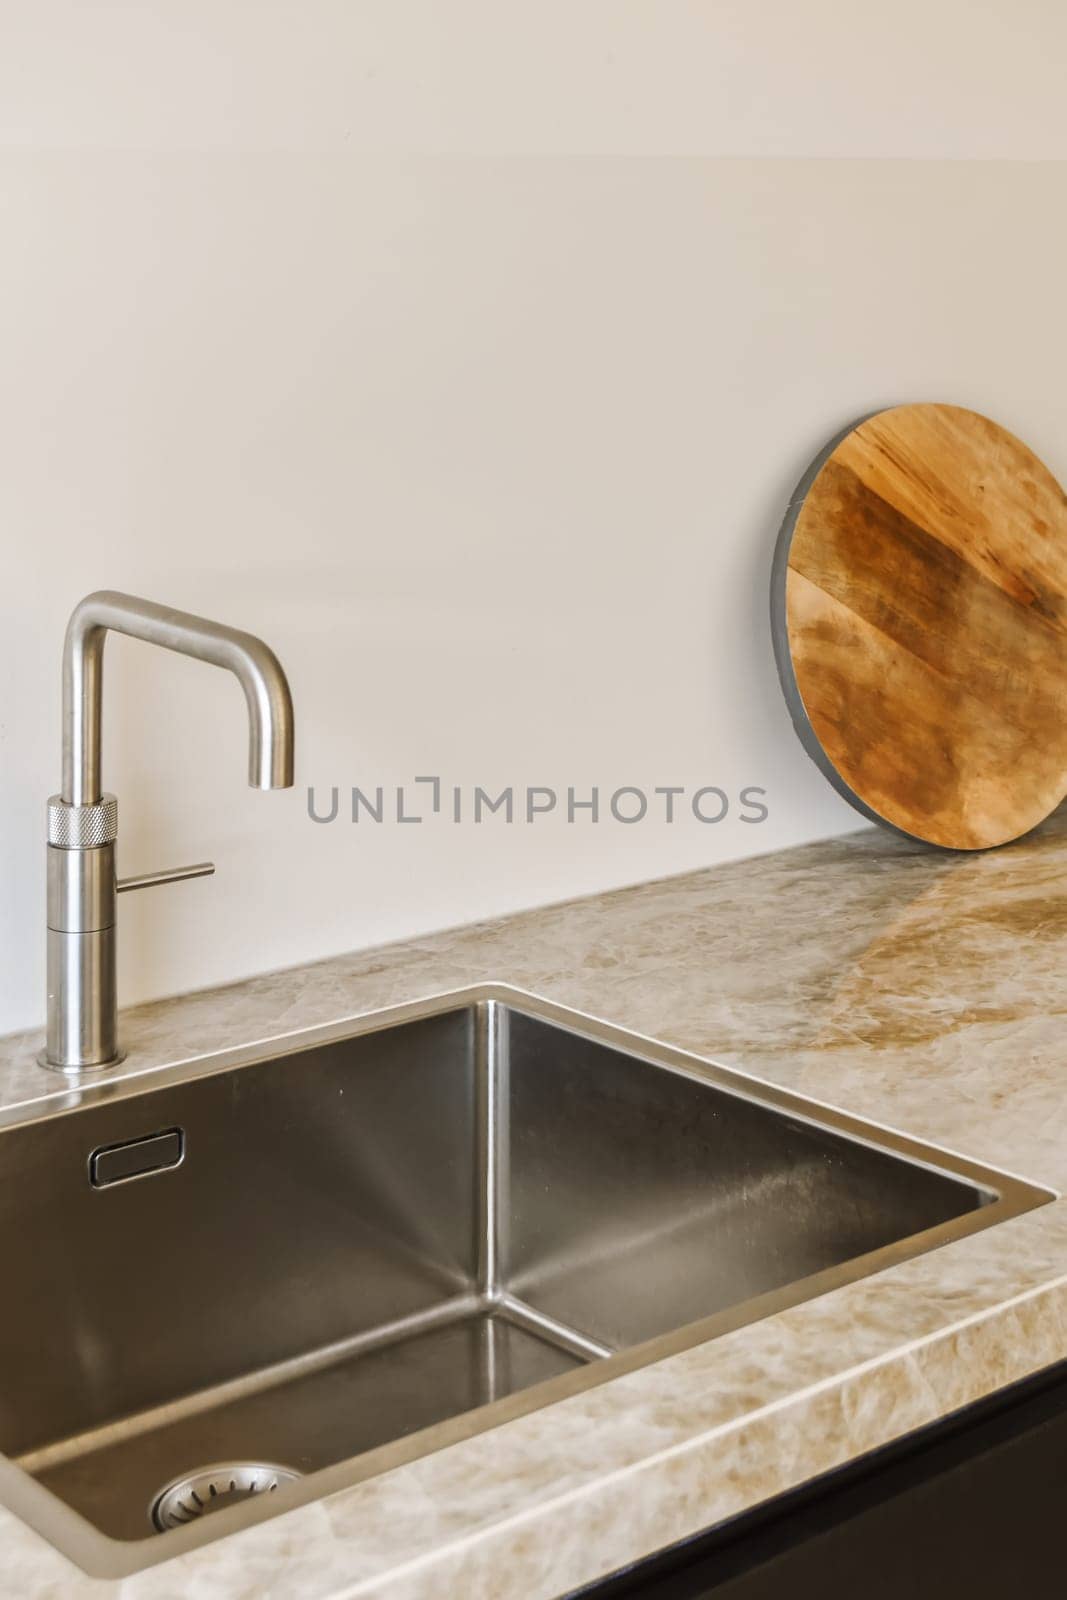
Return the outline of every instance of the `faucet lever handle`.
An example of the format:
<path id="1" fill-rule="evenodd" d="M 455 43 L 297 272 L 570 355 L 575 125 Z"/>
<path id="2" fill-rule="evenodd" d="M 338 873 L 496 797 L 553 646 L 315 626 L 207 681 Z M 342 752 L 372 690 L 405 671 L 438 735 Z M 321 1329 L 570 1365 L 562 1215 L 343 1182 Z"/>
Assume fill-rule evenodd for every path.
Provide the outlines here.
<path id="1" fill-rule="evenodd" d="M 216 869 L 213 862 L 202 862 L 186 866 L 156 871 L 117 880 L 116 888 L 118 893 L 141 889 L 189 879 L 213 875 Z"/>

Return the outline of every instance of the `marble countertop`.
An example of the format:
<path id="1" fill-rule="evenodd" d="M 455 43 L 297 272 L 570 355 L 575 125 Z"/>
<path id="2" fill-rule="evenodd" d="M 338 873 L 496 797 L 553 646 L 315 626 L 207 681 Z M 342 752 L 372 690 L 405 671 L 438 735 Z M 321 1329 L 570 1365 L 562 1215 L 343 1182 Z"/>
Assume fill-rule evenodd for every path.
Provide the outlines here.
<path id="1" fill-rule="evenodd" d="M 132 1068 L 166 1064 L 474 983 L 505 982 L 819 1099 L 1060 1191 L 1067 1188 L 1067 815 L 1018 844 L 975 857 L 938 854 L 875 830 L 311 965 L 127 1011 L 121 1020 Z M 605 1384 L 121 1581 L 89 1579 L 9 1511 L 0 1509 L 0 1591 L 33 1600 L 265 1600 L 556 1598 L 1067 1356 L 1067 1204 L 1059 1201 Z M 61 1093 L 34 1063 L 39 1034 L 0 1039 L 0 1110 Z"/>

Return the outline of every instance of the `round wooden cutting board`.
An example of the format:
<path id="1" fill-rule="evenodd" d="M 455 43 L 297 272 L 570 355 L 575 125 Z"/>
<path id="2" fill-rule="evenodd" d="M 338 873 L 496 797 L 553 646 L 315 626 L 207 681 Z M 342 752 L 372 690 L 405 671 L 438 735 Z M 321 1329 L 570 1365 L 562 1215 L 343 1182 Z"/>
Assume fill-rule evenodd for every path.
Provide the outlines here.
<path id="1" fill-rule="evenodd" d="M 932 844 L 960 850 L 982 850 L 1018 837 L 1044 819 L 1067 794 L 1067 496 L 1048 470 L 1021 441 L 983 415 L 943 404 L 916 404 L 884 409 L 848 430 L 820 454 L 798 487 L 779 536 L 772 582 L 772 631 L 780 676 L 800 740 L 833 784 L 865 815 Z"/>

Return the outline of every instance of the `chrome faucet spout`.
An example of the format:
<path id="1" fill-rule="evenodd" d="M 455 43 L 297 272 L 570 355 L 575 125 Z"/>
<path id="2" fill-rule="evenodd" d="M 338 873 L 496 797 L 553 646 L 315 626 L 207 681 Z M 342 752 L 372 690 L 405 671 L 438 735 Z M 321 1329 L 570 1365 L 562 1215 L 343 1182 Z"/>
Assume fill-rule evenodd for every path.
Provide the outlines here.
<path id="1" fill-rule="evenodd" d="M 262 789 L 289 787 L 293 781 L 293 707 L 286 677 L 273 651 L 257 637 L 198 616 L 115 591 L 101 590 L 89 595 L 74 609 L 66 633 L 63 666 L 63 801 L 69 805 L 94 805 L 100 800 L 103 651 L 109 629 L 232 671 L 244 691 L 249 717 L 249 784 Z"/>
<path id="2" fill-rule="evenodd" d="M 48 806 L 48 999 L 47 1038 L 41 1064 L 72 1073 L 112 1065 L 123 1059 L 117 1037 L 115 929 L 117 892 L 207 875 L 215 870 L 209 862 L 118 882 L 114 856 L 117 827 L 116 797 L 103 791 L 101 777 L 103 652 L 108 631 L 119 632 L 231 671 L 242 685 L 249 717 L 249 784 L 264 789 L 292 786 L 294 762 L 294 717 L 288 682 L 275 654 L 257 637 L 204 618 L 115 591 L 98 591 L 86 597 L 73 611 L 66 633 L 63 664 L 63 772 L 61 793 L 50 798 Z"/>

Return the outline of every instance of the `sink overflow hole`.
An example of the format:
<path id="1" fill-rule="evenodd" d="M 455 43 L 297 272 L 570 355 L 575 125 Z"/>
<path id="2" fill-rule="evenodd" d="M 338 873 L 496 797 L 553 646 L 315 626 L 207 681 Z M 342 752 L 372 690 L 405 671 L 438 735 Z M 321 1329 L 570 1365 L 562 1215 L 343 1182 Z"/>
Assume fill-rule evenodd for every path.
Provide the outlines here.
<path id="1" fill-rule="evenodd" d="M 292 1469 L 258 1462 L 234 1462 L 205 1467 L 172 1482 L 159 1493 L 152 1505 L 151 1518 L 157 1531 L 165 1531 L 192 1523 L 207 1515 L 264 1493 L 270 1493 L 287 1484 L 297 1481 L 302 1474 Z"/>

